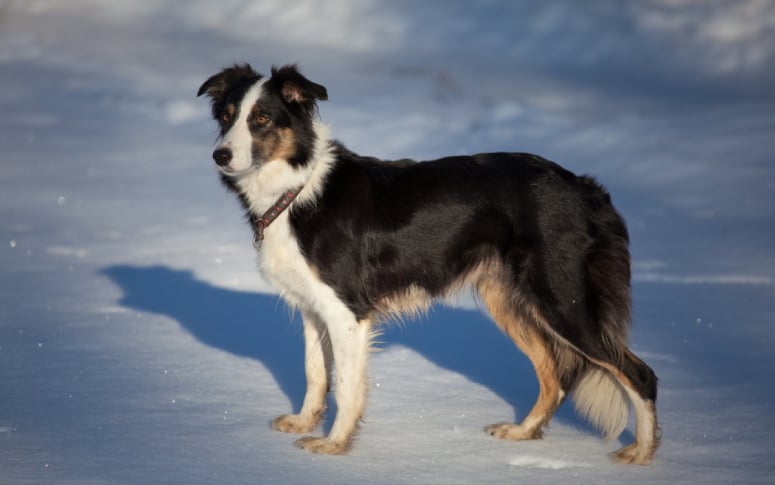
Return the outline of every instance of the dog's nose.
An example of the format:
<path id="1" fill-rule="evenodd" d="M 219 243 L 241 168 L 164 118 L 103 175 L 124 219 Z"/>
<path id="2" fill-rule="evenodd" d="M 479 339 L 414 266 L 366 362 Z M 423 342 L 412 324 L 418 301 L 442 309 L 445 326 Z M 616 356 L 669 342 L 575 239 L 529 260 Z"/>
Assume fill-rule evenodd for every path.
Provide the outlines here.
<path id="1" fill-rule="evenodd" d="M 214 160 L 218 166 L 223 166 L 228 165 L 232 158 L 232 153 L 230 149 L 226 148 L 219 148 L 214 151 L 212 156 Z"/>

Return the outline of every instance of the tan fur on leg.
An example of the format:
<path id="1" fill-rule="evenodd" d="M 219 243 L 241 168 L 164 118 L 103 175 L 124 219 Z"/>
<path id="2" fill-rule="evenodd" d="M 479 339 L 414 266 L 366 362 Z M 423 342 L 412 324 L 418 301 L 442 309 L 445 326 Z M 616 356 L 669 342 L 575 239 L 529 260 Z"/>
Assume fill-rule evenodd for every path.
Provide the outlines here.
<path id="1" fill-rule="evenodd" d="M 492 277 L 480 281 L 477 288 L 484 302 L 496 323 L 515 343 L 522 352 L 529 358 L 535 369 L 539 383 L 539 396 L 533 408 L 520 424 L 502 423 L 489 426 L 485 429 L 487 433 L 502 439 L 517 440 L 538 439 L 542 437 L 542 427 L 547 424 L 564 397 L 557 375 L 557 365 L 551 348 L 543 335 L 529 318 L 524 315 L 516 314 L 511 298 L 503 284 Z"/>

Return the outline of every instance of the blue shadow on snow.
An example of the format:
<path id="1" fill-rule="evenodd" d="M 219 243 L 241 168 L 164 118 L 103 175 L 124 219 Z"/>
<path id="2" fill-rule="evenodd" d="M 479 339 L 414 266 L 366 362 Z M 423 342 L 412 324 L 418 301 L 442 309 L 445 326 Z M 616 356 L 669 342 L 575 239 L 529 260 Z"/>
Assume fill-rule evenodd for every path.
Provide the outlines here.
<path id="1" fill-rule="evenodd" d="M 277 296 L 221 288 L 196 279 L 191 272 L 162 266 L 143 267 L 124 265 L 117 265 L 102 269 L 102 273 L 122 289 L 123 295 L 119 303 L 134 310 L 164 315 L 173 319 L 204 344 L 241 356 L 258 360 L 270 371 L 281 390 L 298 410 L 303 400 L 305 390 L 303 341 L 299 316 L 291 316 L 285 305 L 279 302 Z M 489 389 L 514 407 L 515 417 L 519 420 L 528 413 L 537 396 L 538 384 L 530 361 L 495 326 L 482 312 L 437 306 L 420 322 L 385 326 L 380 341 L 383 348 L 398 344 L 408 347 L 438 366 L 461 375 Z M 579 428 L 590 429 L 566 404 L 559 409 L 555 418 Z M 503 416 L 504 421 L 513 417 Z"/>

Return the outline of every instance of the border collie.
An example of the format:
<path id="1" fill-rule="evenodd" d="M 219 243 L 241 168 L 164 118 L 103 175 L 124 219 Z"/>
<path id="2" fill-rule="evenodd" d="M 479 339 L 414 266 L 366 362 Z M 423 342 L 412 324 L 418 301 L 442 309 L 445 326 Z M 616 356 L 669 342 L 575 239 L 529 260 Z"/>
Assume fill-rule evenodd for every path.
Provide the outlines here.
<path id="1" fill-rule="evenodd" d="M 333 376 L 337 413 L 328 437 L 303 437 L 295 443 L 310 453 L 343 454 L 350 448 L 364 410 L 367 391 L 367 360 L 379 323 L 397 314 L 414 314 L 466 286 L 473 287 L 498 327 L 530 358 L 539 379 L 538 401 L 520 424 L 502 422 L 484 428 L 489 435 L 508 440 L 537 439 L 569 392 L 579 412 L 609 438 L 618 436 L 627 425 L 630 403 L 635 413 L 635 442 L 611 454 L 616 463 L 650 464 L 660 440 L 656 414 L 657 376 L 627 345 L 630 320 L 630 264 L 628 232 L 608 193 L 592 178 L 575 175 L 548 160 L 527 153 L 486 153 L 427 161 L 383 161 L 355 154 L 329 136 L 328 128 L 317 120 L 317 100 L 327 100 L 327 88 L 304 77 L 294 64 L 272 69 L 268 78 L 244 64 L 227 68 L 207 79 L 197 93 L 208 96 L 221 133 L 213 157 L 225 186 L 237 194 L 255 231 L 259 267 L 264 276 L 303 317 L 307 390 L 300 413 L 278 416 L 271 425 L 275 430 L 308 434 L 319 424 Z"/>

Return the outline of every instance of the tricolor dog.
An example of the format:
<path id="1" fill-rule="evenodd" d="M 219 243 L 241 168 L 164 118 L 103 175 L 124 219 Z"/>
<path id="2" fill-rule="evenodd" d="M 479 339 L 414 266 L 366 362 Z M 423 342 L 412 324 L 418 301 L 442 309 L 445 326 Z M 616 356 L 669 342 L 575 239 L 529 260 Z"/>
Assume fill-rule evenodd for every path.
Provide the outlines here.
<path id="1" fill-rule="evenodd" d="M 235 65 L 207 78 L 197 94 L 208 96 L 221 133 L 213 157 L 224 185 L 237 194 L 254 229 L 260 272 L 303 317 L 307 390 L 300 413 L 279 416 L 271 426 L 283 432 L 310 433 L 316 428 L 324 411 L 327 392 L 332 386 L 338 410 L 328 437 L 301 437 L 296 445 L 311 452 L 337 455 L 348 451 L 364 410 L 367 391 L 367 362 L 371 345 L 381 323 L 397 314 L 415 314 L 464 287 L 472 287 L 498 327 L 531 359 L 540 387 L 537 402 L 520 424 L 502 422 L 484 428 L 489 435 L 508 440 L 537 439 L 565 397 L 570 393 L 579 412 L 609 437 L 619 436 L 627 424 L 631 404 L 635 414 L 635 441 L 611 455 L 619 463 L 650 464 L 660 439 L 656 414 L 657 378 L 654 372 L 627 347 L 630 318 L 630 259 L 627 228 L 605 189 L 589 177 L 575 175 L 552 162 L 527 153 L 486 153 L 419 162 L 409 160 L 385 161 L 358 155 L 330 137 L 327 127 L 318 121 L 317 101 L 327 100 L 327 89 L 303 76 L 294 65 L 273 69 L 267 78 L 247 65 Z"/>

